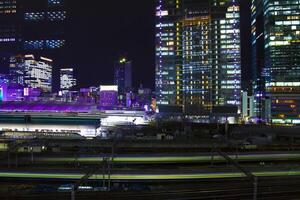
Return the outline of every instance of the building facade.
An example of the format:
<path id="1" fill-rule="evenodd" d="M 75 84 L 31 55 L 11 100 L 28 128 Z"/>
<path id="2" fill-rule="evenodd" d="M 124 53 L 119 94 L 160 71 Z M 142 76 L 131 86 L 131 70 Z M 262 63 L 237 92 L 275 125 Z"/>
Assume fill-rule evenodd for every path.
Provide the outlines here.
<path id="1" fill-rule="evenodd" d="M 126 92 L 132 89 L 132 63 L 125 58 L 121 58 L 118 62 L 115 63 L 114 74 L 114 84 L 118 86 L 118 89 L 119 95 L 124 97 L 126 96 Z"/>
<path id="2" fill-rule="evenodd" d="M 258 105 L 259 109 L 257 109 L 266 120 L 271 123 L 281 123 L 296 124 L 300 123 L 300 83 L 299 81 L 300 75 L 300 12 L 299 1 L 289 0 L 284 1 L 268 0 L 252 0 L 252 28 L 253 66 L 257 73 L 255 74 L 261 82 L 256 84 L 254 88 L 261 88 L 262 92 L 256 92 L 256 96 L 261 97 L 262 103 Z"/>
<path id="3" fill-rule="evenodd" d="M 74 87 L 75 85 L 76 87 L 77 81 L 74 75 L 74 69 L 72 68 L 62 68 L 64 69 L 60 69 L 60 90 L 63 91 L 68 91 Z"/>
<path id="4" fill-rule="evenodd" d="M 38 0 L 40 1 L 32 0 L 0 0 L 0 66 L 7 67 L 9 64 L 9 57 L 21 54 L 33 54 L 37 56 L 42 56 L 54 58 L 54 60 L 58 60 L 65 52 L 67 39 L 66 40 L 67 14 L 67 0 Z"/>
<path id="5" fill-rule="evenodd" d="M 32 50 L 41 51 L 60 48 L 64 46 L 65 42 L 65 33 L 64 28 L 67 16 L 66 8 L 65 7 L 66 3 L 65 0 L 43 0 L 39 1 L 31 0 L 2 0 L 0 3 L 0 14 L 1 18 L 0 35 L 0 42 L 2 43 L 11 44 L 13 51 L 20 50 Z"/>
<path id="6" fill-rule="evenodd" d="M 48 93 L 52 91 L 52 60 L 44 57 L 40 57 L 39 59 L 35 59 L 34 55 L 27 55 L 23 56 L 19 55 L 20 56 L 13 57 L 9 60 L 11 60 L 10 69 L 10 75 L 11 84 L 14 85 L 19 85 L 24 87 L 37 88 L 41 89 L 44 93 Z"/>
<path id="7" fill-rule="evenodd" d="M 118 103 L 118 86 L 116 85 L 101 85 L 100 88 L 100 99 L 99 103 L 100 109 L 112 109 L 116 107 Z"/>
<path id="8" fill-rule="evenodd" d="M 171 1 L 161 0 L 157 0 L 156 17 L 157 15 L 156 34 L 156 95 L 158 105 L 172 105 L 181 106 L 185 114 L 201 116 L 210 120 L 217 121 L 223 121 L 232 116 L 237 117 L 241 108 L 241 69 L 240 46 L 240 19 L 239 2 L 236 0 L 206 0 L 202 1 L 192 0 L 177 0 Z"/>

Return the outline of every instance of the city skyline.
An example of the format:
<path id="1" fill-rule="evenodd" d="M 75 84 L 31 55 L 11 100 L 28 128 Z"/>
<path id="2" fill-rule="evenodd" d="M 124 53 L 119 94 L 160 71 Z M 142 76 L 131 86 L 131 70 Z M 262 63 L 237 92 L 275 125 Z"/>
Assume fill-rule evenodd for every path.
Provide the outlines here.
<path id="1" fill-rule="evenodd" d="M 78 82 L 81 87 L 87 87 L 91 85 L 108 84 L 113 83 L 113 67 L 115 62 L 120 56 L 125 54 L 132 61 L 133 71 L 133 85 L 137 88 L 140 84 L 153 89 L 155 88 L 154 80 L 155 70 L 155 1 L 147 1 L 143 4 L 139 1 L 131 0 L 125 3 L 118 2 L 124 10 L 117 7 L 117 12 L 108 12 L 114 9 L 113 3 L 106 4 L 108 11 L 96 12 L 98 5 L 92 2 L 86 5 L 83 11 L 79 2 L 68 4 L 67 17 L 72 18 L 71 22 L 66 23 L 66 34 L 67 38 L 72 45 L 72 48 L 67 44 L 68 52 L 64 54 L 63 58 L 53 59 L 56 64 L 53 70 L 54 78 L 54 88 L 59 89 L 59 68 L 66 68 L 73 67 L 78 74 Z M 96 26 L 100 19 L 102 25 Z M 7 72 L 2 67 L 1 72 Z M 84 52 L 79 49 L 86 49 Z M 91 12 L 85 11 L 90 10 Z"/>

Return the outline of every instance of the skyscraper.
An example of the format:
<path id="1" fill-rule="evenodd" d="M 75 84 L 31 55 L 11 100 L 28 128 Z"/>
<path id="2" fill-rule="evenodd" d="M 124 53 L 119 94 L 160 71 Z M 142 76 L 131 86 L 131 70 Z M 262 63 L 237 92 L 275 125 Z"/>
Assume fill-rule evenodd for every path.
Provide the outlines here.
<path id="1" fill-rule="evenodd" d="M 43 0 L 39 1 L 31 0 L 24 0 L 20 1 L 21 11 L 23 15 L 23 19 L 22 40 L 23 49 L 31 51 L 47 51 L 55 49 L 60 49 L 65 45 L 64 28 L 66 20 L 67 14 L 65 8 L 65 0 Z"/>
<path id="2" fill-rule="evenodd" d="M 171 1 L 161 0 L 157 0 L 156 17 L 157 15 L 156 34 L 156 85 L 157 103 L 160 105 L 175 105 L 182 106 L 185 113 L 204 117 L 219 121 L 219 117 L 225 119 L 230 116 L 237 116 L 241 105 L 241 77 L 240 44 L 240 26 L 239 3 L 237 0 L 205 0 L 201 1 L 195 0 L 177 0 Z"/>
<path id="3" fill-rule="evenodd" d="M 39 88 L 44 92 L 51 92 L 52 90 L 52 60 L 44 57 L 40 57 L 40 59 L 35 59 L 34 55 L 27 55 L 23 56 L 18 56 L 14 58 L 11 58 L 10 71 L 10 78 L 12 82 L 11 83 L 24 86 L 24 87 Z"/>
<path id="4" fill-rule="evenodd" d="M 8 57 L 19 54 L 33 54 L 39 56 L 45 56 L 54 58 L 62 54 L 61 52 L 64 48 L 66 43 L 65 30 L 67 17 L 66 6 L 66 0 L 38 0 L 40 1 L 32 0 L 0 0 L 0 64 L 7 65 L 9 60 Z"/>
<path id="5" fill-rule="evenodd" d="M 60 90 L 64 91 L 68 91 L 75 86 L 76 86 L 77 82 L 75 76 L 74 77 L 74 72 L 73 68 L 62 68 L 64 69 L 60 69 Z"/>
<path id="6" fill-rule="evenodd" d="M 264 102 L 261 106 L 264 109 L 258 109 L 259 112 L 263 112 L 263 116 L 270 122 L 275 123 L 300 123 L 300 80 L 299 82 L 300 74 L 300 10 L 299 1 L 289 0 L 284 1 L 272 0 L 252 0 L 252 24 L 253 66 L 255 78 L 262 81 L 255 84 L 254 88 L 259 88 L 265 93 Z M 263 96 L 258 89 L 255 96 Z"/>
<path id="7" fill-rule="evenodd" d="M 131 61 L 129 61 L 125 58 L 121 58 L 118 62 L 115 63 L 114 74 L 114 84 L 118 86 L 119 95 L 124 96 L 125 96 L 125 94 L 128 90 L 132 89 L 132 68 Z"/>
<path id="8" fill-rule="evenodd" d="M 157 0 L 156 13 L 156 78 L 155 82 L 156 88 L 156 96 L 158 104 L 163 105 L 182 105 L 182 71 L 182 66 L 181 62 L 182 58 L 181 43 L 182 31 L 181 33 L 180 21 L 182 14 L 182 1 L 174 0 Z"/>

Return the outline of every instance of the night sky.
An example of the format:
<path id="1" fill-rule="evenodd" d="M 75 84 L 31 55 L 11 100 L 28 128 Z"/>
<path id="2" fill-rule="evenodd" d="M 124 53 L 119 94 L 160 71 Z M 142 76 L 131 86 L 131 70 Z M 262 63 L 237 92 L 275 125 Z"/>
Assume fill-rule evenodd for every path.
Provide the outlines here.
<path id="1" fill-rule="evenodd" d="M 71 0 L 68 6 L 68 11 L 71 17 L 67 28 L 66 26 L 68 44 L 66 50 L 56 58 L 56 64 L 54 72 L 54 88 L 58 90 L 59 78 L 59 68 L 70 67 L 74 67 L 77 73 L 79 87 L 99 86 L 101 84 L 113 84 L 113 72 L 114 62 L 118 60 L 121 55 L 126 55 L 133 62 L 133 83 L 135 88 L 142 84 L 146 87 L 154 89 L 155 75 L 155 0 L 112 0 L 108 1 L 96 0 Z M 247 88 L 251 77 L 250 60 L 251 56 L 250 52 L 250 0 L 241 0 L 241 32 L 242 54 L 243 88 Z"/>
<path id="2" fill-rule="evenodd" d="M 68 57 L 69 62 L 77 69 L 78 78 L 81 87 L 103 84 L 113 84 L 113 70 L 114 62 L 118 59 L 120 55 L 126 55 L 133 61 L 133 82 L 135 87 L 138 87 L 141 83 L 146 87 L 154 88 L 155 66 L 155 0 L 130 0 L 104 1 L 88 0 L 72 1 L 72 7 L 70 8 L 73 17 L 73 21 L 70 26 L 71 46 Z M 244 80 L 243 87 L 246 88 L 250 77 L 250 25 L 250 0 L 241 0 L 241 21 L 242 55 L 243 77 Z"/>
<path id="3" fill-rule="evenodd" d="M 72 1 L 71 15 L 73 16 L 73 21 L 70 25 L 71 47 L 68 56 L 69 62 L 76 68 L 80 85 L 81 87 L 96 86 L 103 84 L 113 84 L 113 70 L 114 62 L 122 55 L 126 55 L 133 63 L 133 83 L 136 88 L 142 83 L 146 87 L 154 88 L 155 64 L 155 4 L 154 0 L 119 0 L 115 1 L 85 0 L 79 1 Z"/>

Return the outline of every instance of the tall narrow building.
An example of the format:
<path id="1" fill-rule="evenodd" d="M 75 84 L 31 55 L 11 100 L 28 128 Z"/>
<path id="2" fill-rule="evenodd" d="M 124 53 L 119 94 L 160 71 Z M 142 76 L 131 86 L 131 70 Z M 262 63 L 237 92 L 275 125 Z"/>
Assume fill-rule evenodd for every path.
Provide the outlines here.
<path id="1" fill-rule="evenodd" d="M 258 77 L 257 79 L 262 81 L 256 84 L 254 88 L 262 88 L 264 95 L 258 91 L 255 95 L 261 97 L 263 103 L 257 105 L 263 109 L 257 109 L 266 120 L 272 123 L 300 124 L 300 64 L 300 2 L 293 0 L 280 1 L 276 0 L 252 0 L 252 31 L 253 39 L 252 43 L 253 47 L 253 68 L 256 73 L 254 78 Z"/>
<path id="2" fill-rule="evenodd" d="M 156 13 L 156 81 L 156 96 L 158 104 L 163 105 L 177 105 L 181 106 L 183 101 L 182 98 L 182 53 L 181 48 L 182 34 L 180 21 L 182 13 L 182 4 L 181 0 L 157 0 Z"/>
<path id="3" fill-rule="evenodd" d="M 114 84 L 118 86 L 118 89 L 119 95 L 125 98 L 126 94 L 126 92 L 132 89 L 132 66 L 131 61 L 129 61 L 124 57 L 125 58 L 121 58 L 118 62 L 115 63 L 114 74 Z"/>
<path id="4" fill-rule="evenodd" d="M 235 0 L 204 0 L 200 1 L 196 0 L 178 0 L 174 1 L 158 0 L 157 12 L 156 39 L 156 92 L 158 105 L 174 105 L 181 106 L 185 114 L 196 116 L 200 117 L 205 122 L 223 122 L 231 118 L 237 119 L 240 111 L 241 101 L 241 74 L 240 41 L 240 24 L 239 1 Z"/>

